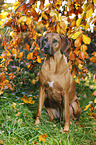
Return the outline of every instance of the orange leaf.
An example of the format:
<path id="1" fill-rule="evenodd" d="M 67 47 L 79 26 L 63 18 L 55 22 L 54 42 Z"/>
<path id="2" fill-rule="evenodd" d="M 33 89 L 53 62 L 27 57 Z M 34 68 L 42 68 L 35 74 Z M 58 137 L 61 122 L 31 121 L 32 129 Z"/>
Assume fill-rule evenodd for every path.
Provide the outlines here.
<path id="1" fill-rule="evenodd" d="M 12 50 L 12 53 L 16 60 L 17 56 L 17 51 L 14 47 Z"/>
<path id="2" fill-rule="evenodd" d="M 85 59 L 85 54 L 82 50 L 79 54 L 79 58 L 83 60 Z"/>
<path id="3" fill-rule="evenodd" d="M 95 97 L 96 95 L 96 89 L 93 94 Z M 95 102 L 96 104 L 96 99 Z"/>
<path id="4" fill-rule="evenodd" d="M 47 138 L 46 132 L 45 134 L 39 136 L 39 142 L 44 141 L 45 143 L 45 138 Z"/>
<path id="5" fill-rule="evenodd" d="M 33 52 L 32 52 L 28 54 L 27 57 L 28 61 L 30 58 L 31 60 L 33 56 Z"/>
<path id="6" fill-rule="evenodd" d="M 75 54 L 72 52 L 70 52 L 69 56 L 71 60 L 74 60 L 75 58 Z"/>
<path id="7" fill-rule="evenodd" d="M 26 43 L 25 44 L 26 48 L 29 52 L 29 45 Z"/>
<path id="8" fill-rule="evenodd" d="M 36 102 L 31 100 L 33 99 L 30 97 L 29 98 L 25 95 L 22 96 L 24 97 L 20 99 L 23 101 L 23 102 L 28 104 L 28 103 L 30 104 L 34 104 Z"/>
<path id="9" fill-rule="evenodd" d="M 90 61 L 94 63 L 96 62 L 96 56 L 92 56 L 94 57 L 91 57 Z"/>
<path id="10" fill-rule="evenodd" d="M 80 47 L 81 45 L 81 36 L 83 35 L 81 35 L 75 40 L 74 45 L 75 43 L 75 47 Z"/>
<path id="11" fill-rule="evenodd" d="M 23 56 L 23 52 L 20 52 L 18 58 L 22 58 Z"/>

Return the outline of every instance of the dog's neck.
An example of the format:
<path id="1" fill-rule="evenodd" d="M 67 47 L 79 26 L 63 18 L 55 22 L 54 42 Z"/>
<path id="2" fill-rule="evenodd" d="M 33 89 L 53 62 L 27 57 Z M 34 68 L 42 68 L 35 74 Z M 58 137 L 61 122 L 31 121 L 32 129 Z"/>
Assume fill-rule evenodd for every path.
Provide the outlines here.
<path id="1" fill-rule="evenodd" d="M 62 63 L 67 65 L 64 66 L 68 67 L 67 59 L 63 53 L 62 55 L 59 49 L 57 52 L 55 52 L 54 56 L 51 56 L 51 58 L 48 54 L 46 58 L 45 57 L 44 66 L 44 70 L 53 72 L 54 73 L 57 71 L 61 71 L 59 70 L 64 71 L 65 71 L 64 67 L 62 67 Z"/>

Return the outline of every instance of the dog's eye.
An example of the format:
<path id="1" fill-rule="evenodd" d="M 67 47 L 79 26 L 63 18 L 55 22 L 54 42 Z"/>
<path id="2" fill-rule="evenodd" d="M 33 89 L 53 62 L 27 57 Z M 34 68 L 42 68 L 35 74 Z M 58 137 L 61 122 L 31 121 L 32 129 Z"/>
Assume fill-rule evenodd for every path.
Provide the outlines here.
<path id="1" fill-rule="evenodd" d="M 59 41 L 55 39 L 51 42 L 56 43 Z"/>

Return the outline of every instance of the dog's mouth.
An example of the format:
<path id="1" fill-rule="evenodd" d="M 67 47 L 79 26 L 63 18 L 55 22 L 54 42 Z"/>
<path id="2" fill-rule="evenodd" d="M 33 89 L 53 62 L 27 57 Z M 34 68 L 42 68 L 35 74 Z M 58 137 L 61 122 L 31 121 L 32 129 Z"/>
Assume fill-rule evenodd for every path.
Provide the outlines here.
<path id="1" fill-rule="evenodd" d="M 50 56 L 50 57 L 54 56 L 55 52 L 53 50 L 49 45 L 45 45 L 44 48 L 44 52 L 45 54 Z"/>

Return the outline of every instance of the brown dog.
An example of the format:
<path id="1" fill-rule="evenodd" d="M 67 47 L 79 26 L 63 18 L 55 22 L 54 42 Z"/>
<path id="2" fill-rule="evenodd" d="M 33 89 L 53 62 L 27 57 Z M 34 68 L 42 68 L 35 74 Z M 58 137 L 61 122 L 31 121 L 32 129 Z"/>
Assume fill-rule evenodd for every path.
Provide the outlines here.
<path id="1" fill-rule="evenodd" d="M 40 47 L 41 49 L 44 48 L 44 53 L 48 55 L 47 56 L 41 69 L 40 76 L 40 83 L 39 98 L 38 113 L 37 111 L 36 122 L 34 123 L 39 123 L 40 121 L 40 117 L 43 105 L 44 104 L 47 111 L 51 120 L 55 117 L 55 118 L 59 118 L 61 117 L 65 120 L 64 131 L 69 132 L 70 122 L 70 118 L 72 118 L 79 117 L 81 112 L 81 111 L 77 96 L 76 95 L 76 87 L 75 82 L 70 72 L 69 71 L 67 60 L 64 54 L 67 49 L 69 49 L 70 45 L 70 42 L 64 35 L 55 33 L 48 33 L 48 34 L 40 38 Z"/>

